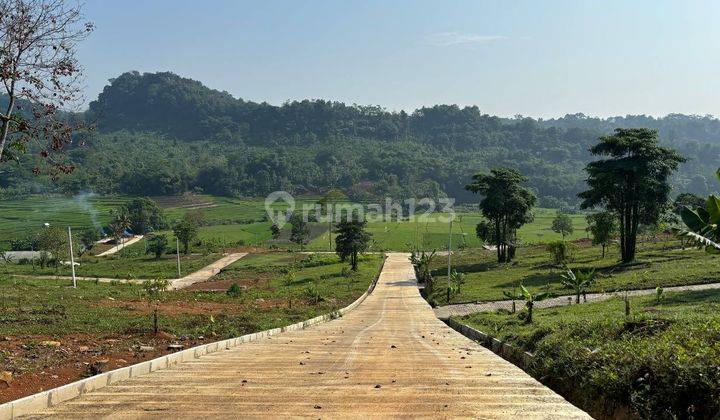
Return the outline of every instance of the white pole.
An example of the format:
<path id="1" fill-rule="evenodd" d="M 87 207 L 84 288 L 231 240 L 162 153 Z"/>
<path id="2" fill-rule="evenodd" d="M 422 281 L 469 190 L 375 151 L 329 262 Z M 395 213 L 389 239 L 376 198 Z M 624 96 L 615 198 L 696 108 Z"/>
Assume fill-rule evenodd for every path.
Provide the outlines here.
<path id="1" fill-rule="evenodd" d="M 70 258 L 72 274 L 73 284 L 73 288 L 76 288 L 77 286 L 76 276 L 74 262 L 73 248 L 72 237 L 71 228 L 69 225 L 68 228 L 69 244 L 70 254 Z"/>
<path id="2" fill-rule="evenodd" d="M 179 240 L 176 236 L 176 246 L 177 264 L 178 274 L 178 278 L 181 278 L 181 270 L 180 261 L 179 244 Z"/>
<path id="3" fill-rule="evenodd" d="M 447 271 L 448 291 L 450 286 L 451 264 L 452 241 L 452 234 L 453 218 L 451 218 L 449 226 L 449 235 L 448 250 Z"/>

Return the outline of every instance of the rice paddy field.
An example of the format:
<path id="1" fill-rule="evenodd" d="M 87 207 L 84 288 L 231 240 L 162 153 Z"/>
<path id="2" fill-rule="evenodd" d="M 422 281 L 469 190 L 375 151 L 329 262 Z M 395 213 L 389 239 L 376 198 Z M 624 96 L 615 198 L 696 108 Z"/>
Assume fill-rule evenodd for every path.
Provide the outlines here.
<path id="1" fill-rule="evenodd" d="M 169 221 L 181 219 L 187 212 L 201 212 L 204 220 L 197 238 L 207 242 L 214 241 L 232 246 L 295 248 L 289 241 L 289 226 L 285 226 L 279 240 L 272 240 L 270 230 L 271 222 L 267 217 L 263 199 L 246 199 L 197 195 L 186 195 L 174 197 L 152 197 L 165 211 Z M 56 195 L 30 197 L 22 199 L 3 200 L 0 204 L 0 249 L 8 249 L 11 239 L 23 237 L 38 230 L 46 223 L 53 225 L 70 226 L 75 229 L 93 226 L 100 228 L 110 220 L 111 211 L 131 198 L 123 196 L 103 197 L 89 194 L 72 197 Z M 367 230 L 373 235 L 371 251 L 397 250 L 401 251 L 446 249 L 450 231 L 448 221 L 438 221 L 434 213 L 427 218 L 419 217 L 412 221 L 370 222 Z M 551 230 L 552 220 L 556 214 L 556 210 L 539 208 L 534 211 L 535 220 L 518 231 L 522 242 L 532 244 L 560 239 L 560 235 Z M 482 218 L 478 213 L 458 213 L 453 223 L 452 236 L 453 248 L 477 248 L 482 245 L 475 234 L 475 227 Z M 310 240 L 305 249 L 325 252 L 330 249 L 335 237 L 325 223 L 310 223 Z M 585 214 L 572 214 L 575 231 L 568 239 L 578 239 L 586 236 Z M 315 197 L 303 197 L 296 202 L 296 208 L 315 203 Z M 277 212 L 288 207 L 281 200 L 272 206 Z"/>

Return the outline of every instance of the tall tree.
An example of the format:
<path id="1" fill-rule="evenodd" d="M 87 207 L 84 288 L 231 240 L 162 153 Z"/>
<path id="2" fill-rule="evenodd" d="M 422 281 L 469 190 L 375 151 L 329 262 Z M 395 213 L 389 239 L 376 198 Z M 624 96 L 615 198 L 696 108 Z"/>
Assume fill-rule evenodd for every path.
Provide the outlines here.
<path id="1" fill-rule="evenodd" d="M 72 171 L 72 165 L 54 159 L 53 154 L 72 142 L 75 129 L 60 113 L 62 109 L 79 102 L 81 95 L 80 75 L 81 69 L 75 56 L 76 44 L 87 36 L 94 27 L 89 23 L 84 23 L 79 2 L 68 6 L 64 0 L 0 0 L 0 78 L 8 102 L 0 112 L 0 162 L 10 160 L 27 151 L 29 142 L 33 142 L 31 147 L 47 160 L 56 171 L 66 173 Z"/>
<path id="2" fill-rule="evenodd" d="M 656 131 L 643 128 L 622 129 L 618 127 L 613 135 L 601 137 L 599 143 L 590 149 L 591 154 L 605 158 L 590 163 L 585 167 L 589 189 L 578 195 L 583 199 L 581 207 L 585 209 L 602 206 L 616 214 L 619 221 L 621 260 L 625 263 L 633 261 L 635 257 L 638 227 L 641 223 L 650 225 L 656 223 L 668 200 L 671 187 L 668 182 L 669 177 L 685 159 L 675 151 L 658 145 Z"/>
<path id="3" fill-rule="evenodd" d="M 588 225 L 588 229 L 592 235 L 592 240 L 594 245 L 601 245 L 602 249 L 602 258 L 605 258 L 606 249 L 612 240 L 617 231 L 616 217 L 614 213 L 607 211 L 603 211 L 588 215 L 586 217 Z"/>
<path id="4" fill-rule="evenodd" d="M 365 231 L 366 221 L 354 216 L 350 220 L 344 219 L 339 222 L 335 231 L 336 252 L 342 260 L 350 259 L 351 269 L 357 271 L 358 254 L 367 250 L 371 235 Z"/>
<path id="5" fill-rule="evenodd" d="M 510 262 L 514 257 L 517 239 L 517 230 L 523 225 L 533 220 L 533 215 L 531 211 L 537 200 L 534 193 L 522 185 L 527 179 L 516 170 L 508 168 L 491 169 L 490 174 L 479 173 L 473 176 L 473 182 L 465 187 L 469 191 L 480 194 L 484 196 L 480 203 L 481 212 L 490 222 L 491 227 L 494 231 L 491 235 L 487 235 L 487 239 L 492 240 L 497 248 L 498 262 Z"/>

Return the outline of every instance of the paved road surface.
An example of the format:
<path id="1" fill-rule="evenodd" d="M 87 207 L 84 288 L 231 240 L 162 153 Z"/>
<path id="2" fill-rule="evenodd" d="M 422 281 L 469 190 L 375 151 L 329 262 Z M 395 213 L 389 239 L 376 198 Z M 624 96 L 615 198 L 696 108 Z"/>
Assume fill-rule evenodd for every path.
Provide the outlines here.
<path id="1" fill-rule="evenodd" d="M 141 240 L 145 236 L 141 235 L 137 235 L 103 252 L 96 256 L 106 256 L 114 254 L 118 252 L 126 247 L 131 245 Z"/>
<path id="2" fill-rule="evenodd" d="M 435 315 L 441 319 L 447 319 L 453 316 L 464 316 L 482 312 L 491 312 L 500 309 L 511 310 L 512 306 L 512 300 L 501 300 L 499 301 L 493 301 L 477 303 L 467 303 L 442 306 L 434 308 Z M 664 287 L 664 292 L 693 291 L 720 289 L 720 283 L 703 284 L 683 286 Z M 571 300 L 567 301 L 569 296 L 560 296 L 535 303 L 534 308 L 544 308 L 569 305 L 575 303 L 575 296 L 571 296 Z M 606 300 L 616 296 L 624 296 L 624 292 L 613 292 L 611 293 L 588 293 L 586 296 L 588 302 L 597 302 Z M 653 295 L 657 293 L 655 288 L 647 289 L 631 290 L 627 292 L 629 296 Z M 516 301 L 516 310 L 521 310 L 524 306 L 524 301 Z M 581 304 L 585 302 L 581 296 Z"/>
<path id="3" fill-rule="evenodd" d="M 190 362 L 118 383 L 60 405 L 45 413 L 71 418 L 95 418 L 103 416 L 121 418 L 152 416 L 166 418 L 272 417 L 302 417 L 325 418 L 350 417 L 405 417 L 544 418 L 589 418 L 584 413 L 510 363 L 451 329 L 435 317 L 432 310 L 418 294 L 413 271 L 406 254 L 390 254 L 374 291 L 360 306 L 339 319 L 300 331 L 285 333 L 241 345 L 230 350 L 210 354 Z"/>
<path id="4" fill-rule="evenodd" d="M 179 279 L 170 280 L 170 287 L 173 289 L 182 289 L 196 283 L 206 281 L 213 277 L 226 267 L 247 255 L 247 253 L 230 253 L 222 258 L 204 267 L 197 271 Z"/>

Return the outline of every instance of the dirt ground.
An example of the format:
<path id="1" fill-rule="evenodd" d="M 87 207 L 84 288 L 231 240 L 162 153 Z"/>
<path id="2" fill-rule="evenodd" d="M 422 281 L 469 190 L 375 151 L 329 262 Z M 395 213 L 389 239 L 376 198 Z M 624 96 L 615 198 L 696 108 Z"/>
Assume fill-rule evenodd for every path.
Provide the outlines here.
<path id="1" fill-rule="evenodd" d="M 157 335 L 152 334 L 134 335 L 111 335 L 100 338 L 90 335 L 80 334 L 66 335 L 59 338 L 48 336 L 12 337 L 0 337 L 0 359 L 3 365 L 0 370 L 13 372 L 12 382 L 8 385 L 0 380 L 0 404 L 79 380 L 92 375 L 149 360 L 179 350 L 167 348 L 169 344 L 178 343 L 188 348 L 204 343 L 215 341 L 212 337 L 200 340 L 191 340 L 161 332 Z M 56 342 L 51 344 L 41 344 L 45 341 Z"/>
<path id="2" fill-rule="evenodd" d="M 215 302 L 185 301 L 167 301 L 160 304 L 159 309 L 159 313 L 164 316 L 183 315 L 208 314 L 220 312 L 242 312 L 243 306 L 236 304 Z M 150 314 L 152 309 L 145 300 L 124 300 L 120 301 L 112 300 L 102 300 L 96 304 L 105 307 L 119 308 L 131 312 L 139 314 Z"/>

